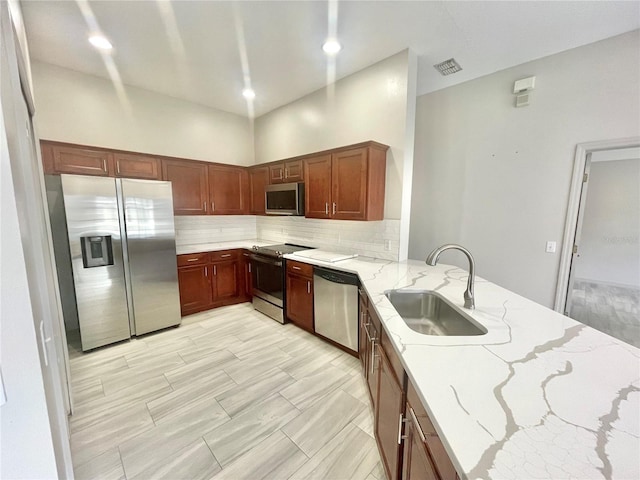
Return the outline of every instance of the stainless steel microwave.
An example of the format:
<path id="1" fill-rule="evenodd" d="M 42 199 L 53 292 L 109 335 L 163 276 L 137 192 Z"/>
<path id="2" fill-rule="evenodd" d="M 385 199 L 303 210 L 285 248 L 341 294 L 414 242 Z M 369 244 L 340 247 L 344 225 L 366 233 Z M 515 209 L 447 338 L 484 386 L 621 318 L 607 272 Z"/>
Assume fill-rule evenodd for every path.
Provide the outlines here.
<path id="1" fill-rule="evenodd" d="M 277 215 L 286 215 L 303 216 L 305 205 L 305 195 L 304 183 L 289 183 L 269 185 L 266 186 L 265 196 L 266 214 Z"/>

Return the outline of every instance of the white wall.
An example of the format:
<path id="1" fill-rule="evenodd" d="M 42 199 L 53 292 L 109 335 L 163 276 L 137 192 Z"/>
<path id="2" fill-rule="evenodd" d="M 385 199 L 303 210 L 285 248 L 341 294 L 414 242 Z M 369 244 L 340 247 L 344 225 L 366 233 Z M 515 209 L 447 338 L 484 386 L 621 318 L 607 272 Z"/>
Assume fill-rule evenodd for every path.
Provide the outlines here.
<path id="1" fill-rule="evenodd" d="M 0 362 L 6 403 L 0 407 L 0 478 L 33 479 L 70 478 L 72 471 L 65 400 L 62 392 L 65 369 L 60 353 L 60 332 L 51 249 L 46 220 L 42 185 L 38 180 L 42 178 L 42 166 L 35 153 L 35 138 L 22 88 L 30 95 L 28 71 L 19 73 L 18 63 L 28 64 L 28 50 L 26 44 L 18 45 L 14 43 L 12 23 L 21 39 L 24 31 L 18 2 L 0 2 L 0 72 L 0 208 L 1 212 L 0 237 Z"/>
<path id="2" fill-rule="evenodd" d="M 545 254 L 545 241 L 554 240 L 561 246 L 576 143 L 635 136 L 640 133 L 640 32 L 630 33 L 540 59 L 430 94 L 418 97 L 409 258 L 424 259 L 432 249 L 443 243 L 456 242 L 468 247 L 476 258 L 479 275 L 550 307 L 553 303 L 559 263 L 559 254 Z M 528 107 L 514 109 L 513 81 L 536 74 L 536 87 Z M 466 266 L 464 258 L 448 252 L 441 261 Z"/>
<path id="3" fill-rule="evenodd" d="M 409 52 L 404 51 L 340 80 L 328 87 L 314 92 L 302 98 L 257 118 L 255 124 L 255 155 L 256 163 L 272 161 L 369 140 L 373 140 L 391 146 L 387 156 L 385 218 L 399 219 L 401 215 L 402 180 L 407 128 L 413 129 L 413 121 L 407 123 Z"/>
<path id="4" fill-rule="evenodd" d="M 251 124 L 247 118 L 142 89 L 128 86 L 123 87 L 127 102 L 121 102 L 111 81 L 41 62 L 32 62 L 35 102 L 38 113 L 38 127 L 41 138 L 66 142 L 230 164 L 251 165 L 254 160 Z"/>
<path id="5" fill-rule="evenodd" d="M 603 283 L 622 285 L 640 288 L 640 157 L 632 160 L 623 160 L 592 162 L 590 170 L 579 248 L 580 257 L 575 260 L 575 278 Z"/>

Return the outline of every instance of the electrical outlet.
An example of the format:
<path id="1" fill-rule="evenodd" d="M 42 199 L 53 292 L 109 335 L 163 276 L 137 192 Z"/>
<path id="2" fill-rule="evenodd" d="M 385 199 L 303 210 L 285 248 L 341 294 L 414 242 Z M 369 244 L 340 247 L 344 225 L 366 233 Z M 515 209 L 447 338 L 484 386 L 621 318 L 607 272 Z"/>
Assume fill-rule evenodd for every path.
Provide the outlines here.
<path id="1" fill-rule="evenodd" d="M 548 253 L 555 253 L 556 251 L 556 242 L 554 241 L 547 241 L 546 243 L 546 247 L 545 252 Z"/>
<path id="2" fill-rule="evenodd" d="M 388 239 L 387 238 L 384 242 L 384 250 L 386 251 L 390 251 L 391 249 L 391 241 Z"/>

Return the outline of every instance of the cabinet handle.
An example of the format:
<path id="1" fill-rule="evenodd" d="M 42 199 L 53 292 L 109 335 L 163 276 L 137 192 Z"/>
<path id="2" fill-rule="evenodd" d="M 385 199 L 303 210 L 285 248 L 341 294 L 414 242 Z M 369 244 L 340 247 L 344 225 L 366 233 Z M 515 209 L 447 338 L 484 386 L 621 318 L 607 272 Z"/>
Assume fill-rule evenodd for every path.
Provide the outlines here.
<path id="1" fill-rule="evenodd" d="M 193 259 L 189 259 L 186 261 L 191 262 L 197 261 L 200 259 L 198 258 L 191 258 Z"/>
<path id="2" fill-rule="evenodd" d="M 374 371 L 374 366 L 376 358 L 375 352 L 376 342 L 374 338 L 371 342 L 371 356 L 370 371 L 369 375 L 373 375 Z"/>
<path id="3" fill-rule="evenodd" d="M 333 202 L 332 213 L 334 216 L 336 213 L 336 204 L 337 203 Z"/>
<path id="4" fill-rule="evenodd" d="M 222 258 L 230 257 L 232 255 L 230 254 L 222 254 L 221 257 Z"/>
<path id="5" fill-rule="evenodd" d="M 325 214 L 327 215 L 329 214 L 328 207 L 328 202 L 325 202 Z"/>
<path id="6" fill-rule="evenodd" d="M 286 168 L 284 169 L 285 179 L 288 178 L 288 169 Z"/>
<path id="7" fill-rule="evenodd" d="M 205 267 L 205 276 L 208 277 L 208 267 Z"/>
<path id="8" fill-rule="evenodd" d="M 414 425 L 414 429 L 418 432 L 420 438 L 423 443 L 426 443 L 426 439 L 415 414 L 414 410 L 410 407 L 409 408 L 409 413 L 411 417 L 411 421 Z"/>
<path id="9" fill-rule="evenodd" d="M 248 266 L 248 270 L 250 274 L 252 272 L 251 268 L 251 264 L 249 262 Z"/>
<path id="10" fill-rule="evenodd" d="M 203 208 L 205 212 L 209 211 L 207 209 L 207 202 L 203 202 Z"/>
<path id="11" fill-rule="evenodd" d="M 117 173 L 119 176 L 120 172 L 120 166 L 119 161 L 116 161 L 116 167 Z"/>
<path id="12" fill-rule="evenodd" d="M 211 202 L 212 208 L 212 212 L 216 211 L 215 210 L 215 202 L 213 201 Z"/>
<path id="13" fill-rule="evenodd" d="M 214 276 L 218 275 L 217 274 L 217 270 L 216 265 L 213 266 L 214 270 Z"/>
<path id="14" fill-rule="evenodd" d="M 301 268 L 296 266 L 292 266 L 292 269 L 297 270 L 301 270 Z"/>
<path id="15" fill-rule="evenodd" d="M 310 281 L 308 281 L 307 284 L 307 293 L 310 294 Z"/>
<path id="16" fill-rule="evenodd" d="M 401 412 L 399 416 L 398 431 L 398 438 L 397 443 L 400 444 L 401 444 L 402 436 L 402 431 L 403 415 Z"/>
<path id="17" fill-rule="evenodd" d="M 103 165 L 103 169 L 106 173 L 107 169 L 106 159 L 104 159 L 102 161 Z"/>

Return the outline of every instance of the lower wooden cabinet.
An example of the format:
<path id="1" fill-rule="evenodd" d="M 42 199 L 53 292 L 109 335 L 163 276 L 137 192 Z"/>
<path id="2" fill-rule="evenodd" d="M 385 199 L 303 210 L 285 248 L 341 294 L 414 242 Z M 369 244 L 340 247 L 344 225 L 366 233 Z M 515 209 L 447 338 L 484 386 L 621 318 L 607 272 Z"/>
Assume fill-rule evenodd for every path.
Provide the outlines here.
<path id="1" fill-rule="evenodd" d="M 252 269 L 250 261 L 250 252 L 246 250 L 243 250 L 240 259 L 240 294 L 242 298 L 246 301 L 250 301 L 252 298 L 252 286 L 253 282 L 252 275 Z"/>
<path id="2" fill-rule="evenodd" d="M 378 388 L 378 402 L 375 417 L 375 434 L 381 456 L 388 480 L 396 480 L 400 478 L 400 466 L 405 397 L 403 385 L 399 383 L 395 376 L 390 362 L 380 344 L 377 348 L 380 361 Z"/>
<path id="3" fill-rule="evenodd" d="M 179 267 L 178 272 L 179 290 L 180 294 L 181 312 L 183 316 L 210 308 L 212 301 L 212 291 L 208 271 L 210 267 L 207 265 L 196 265 L 194 266 Z"/>
<path id="4" fill-rule="evenodd" d="M 244 294 L 243 279 L 241 273 L 241 250 L 229 250 L 220 252 L 201 253 L 178 256 L 178 275 L 181 305 L 181 312 L 183 316 L 220 306 L 243 302 L 247 300 Z"/>
<path id="5" fill-rule="evenodd" d="M 359 304 L 359 354 L 365 379 L 369 390 L 374 416 L 374 432 L 387 480 L 460 480 L 448 455 L 413 385 L 408 379 L 403 366 L 377 314 L 365 292 L 361 289 Z"/>
<path id="6" fill-rule="evenodd" d="M 403 459 L 402 480 L 440 480 L 434 468 L 424 443 L 424 436 L 420 430 L 420 426 L 413 420 L 409 414 L 412 410 L 409 404 L 407 404 L 407 420 L 405 424 L 405 439 Z"/>
<path id="7" fill-rule="evenodd" d="M 286 314 L 288 319 L 298 326 L 310 332 L 314 332 L 313 311 L 313 269 L 311 265 L 293 261 L 287 261 L 286 286 Z"/>

